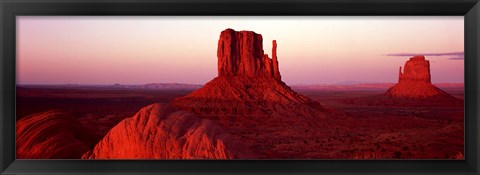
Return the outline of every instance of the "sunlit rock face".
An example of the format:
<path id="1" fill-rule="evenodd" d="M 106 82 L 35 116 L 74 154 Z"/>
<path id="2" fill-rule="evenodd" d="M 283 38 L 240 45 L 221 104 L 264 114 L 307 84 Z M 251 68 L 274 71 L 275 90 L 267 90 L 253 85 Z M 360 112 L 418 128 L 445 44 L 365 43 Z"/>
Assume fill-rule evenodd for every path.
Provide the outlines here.
<path id="1" fill-rule="evenodd" d="M 178 111 L 165 104 L 153 104 L 142 109 L 133 117 L 125 119 L 109 131 L 109 133 L 97 144 L 93 150 L 86 153 L 82 158 L 87 159 L 225 159 L 242 158 L 246 157 L 249 153 L 248 149 L 242 147 L 240 143 L 236 143 L 227 132 L 210 120 L 201 119 L 191 113 L 183 111 Z"/>
<path id="2" fill-rule="evenodd" d="M 273 40 L 272 57 L 271 59 L 267 54 L 264 54 L 262 42 L 263 43 L 262 35 L 256 33 L 252 31 L 235 31 L 232 29 L 227 29 L 221 32 L 218 44 L 217 54 L 218 60 L 218 76 L 231 76 L 242 75 L 250 77 L 258 77 L 262 76 L 267 77 L 273 77 L 280 80 L 281 78 L 278 68 L 278 64 L 276 50 L 277 45 L 275 40 Z"/>
<path id="3" fill-rule="evenodd" d="M 435 97 L 436 98 L 443 98 L 450 99 L 455 98 L 444 91 L 431 84 L 430 64 L 428 60 L 426 60 L 424 56 L 419 55 L 410 58 L 405 64 L 404 68 L 402 73 L 402 67 L 400 67 L 399 74 L 399 79 L 398 83 L 389 89 L 384 95 L 386 96 L 399 98 L 422 99 Z"/>

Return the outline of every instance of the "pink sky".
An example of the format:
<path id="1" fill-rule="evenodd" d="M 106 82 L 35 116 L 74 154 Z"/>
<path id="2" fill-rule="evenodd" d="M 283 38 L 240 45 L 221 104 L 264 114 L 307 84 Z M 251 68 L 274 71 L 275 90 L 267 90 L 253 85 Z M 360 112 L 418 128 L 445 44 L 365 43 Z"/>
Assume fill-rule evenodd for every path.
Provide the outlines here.
<path id="1" fill-rule="evenodd" d="M 276 39 L 278 44 L 278 56 L 282 78 L 288 84 L 330 84 L 344 82 L 396 82 L 398 77 L 398 67 L 403 65 L 409 56 L 388 56 L 388 54 L 405 53 L 430 53 L 426 57 L 430 62 L 433 83 L 464 83 L 464 63 L 462 53 L 442 55 L 444 53 L 464 51 L 464 27 L 463 16 L 449 17 L 442 16 L 428 17 L 165 17 L 62 17 L 22 16 L 17 18 L 17 84 L 111 84 L 184 83 L 203 84 L 217 76 L 217 60 L 216 53 L 218 38 L 221 31 L 227 28 L 238 30 L 251 30 L 263 35 L 265 52 L 271 55 L 271 40 Z"/>

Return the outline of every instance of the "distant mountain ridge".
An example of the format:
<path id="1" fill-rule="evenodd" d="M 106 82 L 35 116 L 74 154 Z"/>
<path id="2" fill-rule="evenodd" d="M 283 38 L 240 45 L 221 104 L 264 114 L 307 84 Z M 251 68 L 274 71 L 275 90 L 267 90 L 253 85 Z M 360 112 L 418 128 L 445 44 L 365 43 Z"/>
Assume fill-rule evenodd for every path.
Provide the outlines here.
<path id="1" fill-rule="evenodd" d="M 197 89 L 202 87 L 203 85 L 192 84 L 176 83 L 148 83 L 150 84 L 138 85 L 123 85 L 117 84 L 113 85 L 113 87 L 118 88 L 137 89 Z"/>
<path id="2" fill-rule="evenodd" d="M 89 85 L 69 84 L 47 85 L 17 85 L 17 87 L 26 88 L 38 88 L 59 89 L 66 88 L 70 89 L 83 88 L 116 89 L 166 89 L 164 90 L 173 89 L 180 89 L 193 90 L 201 88 L 203 85 L 194 84 L 178 83 L 147 83 L 149 84 L 137 85 L 124 85 L 120 84 L 108 85 Z"/>

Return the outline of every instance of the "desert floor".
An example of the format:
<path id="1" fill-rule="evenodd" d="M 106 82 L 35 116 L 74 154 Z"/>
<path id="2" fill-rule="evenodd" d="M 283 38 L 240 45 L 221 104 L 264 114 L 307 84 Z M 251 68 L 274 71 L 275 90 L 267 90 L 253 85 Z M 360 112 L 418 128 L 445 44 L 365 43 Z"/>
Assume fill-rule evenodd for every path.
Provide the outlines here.
<path id="1" fill-rule="evenodd" d="M 444 105 L 436 106 L 422 105 L 406 106 L 384 105 L 369 101 L 386 90 L 382 89 L 367 90 L 351 88 L 339 90 L 331 89 L 293 89 L 297 92 L 303 94 L 319 102 L 326 107 L 345 113 L 348 117 L 335 119 L 340 125 L 327 128 L 319 128 L 320 132 L 305 131 L 305 135 L 313 134 L 309 139 L 298 143 L 288 143 L 298 145 L 298 150 L 292 150 L 292 154 L 278 155 L 272 155 L 273 158 L 300 159 L 311 157 L 331 159 L 404 159 L 463 159 L 464 135 L 464 107 Z M 31 87 L 17 87 L 17 119 L 36 113 L 54 109 L 63 110 L 76 116 L 82 125 L 94 132 L 99 140 L 113 127 L 124 118 L 130 117 L 143 107 L 153 103 L 168 103 L 174 98 L 184 96 L 194 90 L 158 90 L 73 87 L 49 87 L 33 86 Z M 463 99 L 464 94 L 463 87 L 443 89 L 457 98 Z M 280 141 L 264 149 L 281 149 L 283 143 L 290 141 Z M 272 158 L 267 156 L 258 158 Z M 269 127 L 266 123 L 263 127 Z M 260 133 L 264 135 L 269 133 Z"/>

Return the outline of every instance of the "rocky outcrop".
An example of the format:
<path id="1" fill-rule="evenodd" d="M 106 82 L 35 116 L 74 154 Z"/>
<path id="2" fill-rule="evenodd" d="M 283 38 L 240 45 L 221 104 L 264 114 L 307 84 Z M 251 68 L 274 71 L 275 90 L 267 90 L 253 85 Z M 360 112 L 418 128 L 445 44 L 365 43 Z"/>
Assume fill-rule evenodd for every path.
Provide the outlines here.
<path id="1" fill-rule="evenodd" d="M 457 99 L 446 92 L 434 86 L 431 82 L 430 65 L 428 60 L 426 60 L 424 56 L 414 56 L 409 59 L 405 64 L 403 72 L 402 71 L 402 67 L 400 67 L 399 74 L 399 80 L 397 84 L 390 88 L 388 90 L 384 95 L 389 97 L 400 98 L 419 99 L 434 98 Z"/>
<path id="2" fill-rule="evenodd" d="M 77 159 L 94 146 L 95 142 L 93 139 L 93 135 L 89 133 L 89 131 L 82 127 L 76 119 L 71 115 L 61 111 L 54 110 L 30 115 L 19 120 L 16 124 L 16 159 Z"/>
<path id="3" fill-rule="evenodd" d="M 153 104 L 142 109 L 133 117 L 125 119 L 109 131 L 109 133 L 97 144 L 93 150 L 88 152 L 83 155 L 83 159 L 222 159 L 243 158 L 249 156 L 250 152 L 240 144 L 233 140 L 227 132 L 210 120 L 201 119 L 191 113 L 183 111 L 178 111 L 164 104 Z"/>
<path id="4" fill-rule="evenodd" d="M 272 59 L 268 57 L 268 55 L 264 53 L 262 42 L 263 43 L 262 35 L 256 33 L 252 31 L 242 31 L 238 32 L 231 29 L 227 29 L 221 32 L 218 44 L 217 56 L 218 58 L 218 76 L 234 76 L 241 75 L 251 77 L 258 77 L 262 76 L 269 77 L 273 77 L 280 80 L 281 78 L 278 68 L 278 64 L 276 50 L 277 45 L 275 39 L 273 42 L 272 55 Z"/>

